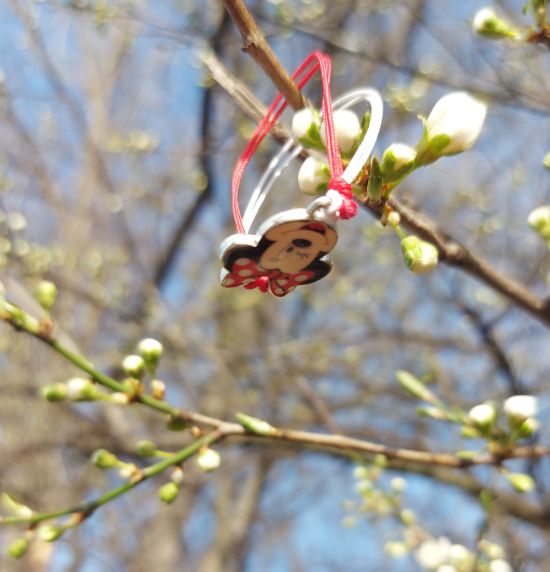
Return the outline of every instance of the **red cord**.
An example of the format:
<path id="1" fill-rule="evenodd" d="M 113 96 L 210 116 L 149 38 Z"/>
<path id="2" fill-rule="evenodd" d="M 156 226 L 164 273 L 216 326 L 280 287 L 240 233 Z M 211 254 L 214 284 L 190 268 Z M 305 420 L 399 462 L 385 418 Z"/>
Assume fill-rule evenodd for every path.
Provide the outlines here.
<path id="1" fill-rule="evenodd" d="M 300 90 L 319 69 L 322 83 L 322 104 L 328 164 L 331 175 L 331 181 L 328 187 L 339 191 L 344 201 L 339 213 L 342 218 L 352 218 L 358 207 L 352 199 L 351 185 L 342 178 L 343 168 L 339 149 L 335 134 L 330 86 L 331 72 L 331 61 L 329 56 L 318 51 L 315 51 L 309 55 L 293 74 L 292 78 Z M 283 97 L 279 92 L 273 101 L 264 117 L 257 127 L 252 137 L 246 145 L 233 170 L 231 194 L 232 192 L 232 209 L 235 225 L 239 233 L 244 234 L 245 232 L 238 200 L 239 189 L 245 169 L 257 149 L 270 130 L 280 117 L 289 103 Z"/>

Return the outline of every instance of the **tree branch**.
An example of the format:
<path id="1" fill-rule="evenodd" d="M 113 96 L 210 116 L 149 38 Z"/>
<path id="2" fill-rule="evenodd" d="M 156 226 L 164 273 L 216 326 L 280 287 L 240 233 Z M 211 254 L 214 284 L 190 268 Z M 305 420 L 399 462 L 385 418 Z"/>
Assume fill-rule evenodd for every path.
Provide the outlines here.
<path id="1" fill-rule="evenodd" d="M 243 40 L 242 50 L 251 56 L 271 80 L 277 90 L 284 94 L 286 99 L 291 107 L 296 110 L 305 107 L 305 99 L 276 56 L 267 42 L 264 35 L 242 0 L 224 0 L 224 5 L 240 32 Z"/>

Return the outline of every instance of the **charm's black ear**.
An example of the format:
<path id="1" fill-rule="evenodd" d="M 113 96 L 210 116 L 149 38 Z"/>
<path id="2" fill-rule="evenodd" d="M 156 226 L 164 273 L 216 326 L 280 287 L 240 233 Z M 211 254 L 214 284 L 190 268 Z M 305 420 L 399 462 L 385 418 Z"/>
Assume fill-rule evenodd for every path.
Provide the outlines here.
<path id="1" fill-rule="evenodd" d="M 227 249 L 223 254 L 222 258 L 223 266 L 228 270 L 232 270 L 236 261 L 241 258 L 252 260 L 257 263 L 263 251 L 266 247 L 260 252 L 260 244 L 258 247 L 246 246 L 240 246 L 236 245 L 235 247 Z"/>

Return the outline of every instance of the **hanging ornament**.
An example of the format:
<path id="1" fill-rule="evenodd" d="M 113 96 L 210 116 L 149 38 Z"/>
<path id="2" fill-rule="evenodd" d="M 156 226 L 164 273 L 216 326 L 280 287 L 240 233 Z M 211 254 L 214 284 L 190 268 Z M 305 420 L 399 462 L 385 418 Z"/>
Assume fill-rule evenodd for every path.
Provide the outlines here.
<path id="1" fill-rule="evenodd" d="M 260 225 L 256 233 L 250 234 L 250 229 L 258 212 L 277 179 L 290 163 L 304 148 L 289 140 L 269 165 L 255 189 L 242 217 L 239 206 L 238 193 L 245 168 L 261 142 L 282 114 L 287 105 L 282 95 L 278 94 L 235 165 L 232 181 L 232 204 L 233 216 L 238 233 L 225 238 L 221 246 L 222 269 L 220 279 L 222 286 L 230 288 L 240 286 L 250 289 L 256 288 L 282 298 L 298 286 L 315 282 L 327 275 L 332 270 L 329 255 L 338 240 L 336 228 L 337 219 L 350 219 L 357 213 L 357 205 L 353 199 L 351 184 L 364 166 L 373 148 L 381 126 L 383 107 L 380 95 L 373 89 L 359 89 L 344 95 L 332 104 L 330 89 L 331 62 L 329 56 L 313 51 L 292 76 L 300 90 L 318 70 L 321 75 L 323 93 L 322 107 L 326 152 L 330 175 L 327 192 L 315 200 L 306 208 L 296 208 L 276 214 Z M 334 128 L 333 109 L 345 109 L 362 101 L 369 102 L 371 109 L 371 117 L 368 130 L 344 171 Z"/>

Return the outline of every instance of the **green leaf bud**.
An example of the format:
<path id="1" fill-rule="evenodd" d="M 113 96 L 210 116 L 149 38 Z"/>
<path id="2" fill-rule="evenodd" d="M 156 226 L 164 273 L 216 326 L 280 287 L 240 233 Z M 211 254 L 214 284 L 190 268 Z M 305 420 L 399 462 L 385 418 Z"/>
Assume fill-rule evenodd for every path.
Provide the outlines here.
<path id="1" fill-rule="evenodd" d="M 63 383 L 54 383 L 46 386 L 42 388 L 42 394 L 45 399 L 50 402 L 61 402 L 66 400 L 68 396 L 68 392 L 67 385 Z"/>
<path id="2" fill-rule="evenodd" d="M 0 505 L 11 515 L 22 518 L 29 518 L 33 516 L 33 512 L 31 508 L 17 501 L 10 495 L 6 493 L 2 493 L 0 496 Z"/>
<path id="3" fill-rule="evenodd" d="M 480 36 L 488 39 L 497 40 L 508 38 L 516 38 L 520 34 L 507 23 L 496 15 L 494 11 L 490 8 L 486 7 L 477 12 L 472 22 L 473 31 Z"/>
<path id="4" fill-rule="evenodd" d="M 416 377 L 407 371 L 401 370 L 395 374 L 395 376 L 400 385 L 409 392 L 413 396 L 430 403 L 438 403 L 436 396 Z"/>
<path id="5" fill-rule="evenodd" d="M 152 457 L 156 455 L 157 449 L 156 444 L 149 440 L 142 440 L 137 443 L 137 452 L 139 456 L 144 457 Z"/>
<path id="6" fill-rule="evenodd" d="M 117 467 L 120 463 L 119 459 L 112 453 L 105 449 L 97 449 L 92 455 L 91 460 L 93 464 L 97 467 L 101 469 L 108 469 L 112 468 Z"/>
<path id="7" fill-rule="evenodd" d="M 176 483 L 172 482 L 168 482 L 159 488 L 158 493 L 159 499 L 163 502 L 167 504 L 171 504 L 177 497 L 181 488 Z"/>
<path id="8" fill-rule="evenodd" d="M 241 413 L 237 413 L 235 416 L 237 420 L 241 425 L 245 429 L 249 432 L 259 435 L 266 436 L 272 434 L 277 430 L 266 421 Z"/>
<path id="9" fill-rule="evenodd" d="M 7 552 L 9 556 L 16 559 L 20 558 L 27 552 L 29 545 L 29 540 L 23 537 L 21 537 L 14 540 L 10 543 L 8 547 Z"/>
<path id="10" fill-rule="evenodd" d="M 36 298 L 38 302 L 45 311 L 49 311 L 53 306 L 55 302 L 57 295 L 57 287 L 53 282 L 45 280 L 41 280 L 38 285 L 35 292 Z"/>
<path id="11" fill-rule="evenodd" d="M 47 525 L 40 526 L 38 530 L 38 534 L 39 538 L 46 542 L 54 542 L 62 536 L 66 530 L 65 528 L 49 524 L 45 524 Z"/>
<path id="12" fill-rule="evenodd" d="M 369 177 L 367 185 L 367 195 L 369 200 L 375 203 L 379 202 L 381 200 L 383 180 L 383 175 L 381 167 L 379 162 L 376 157 L 373 157 L 371 163 Z"/>
<path id="13" fill-rule="evenodd" d="M 535 483 L 531 476 L 521 473 L 506 473 L 505 476 L 515 489 L 519 492 L 524 493 L 532 491 L 535 487 Z"/>

